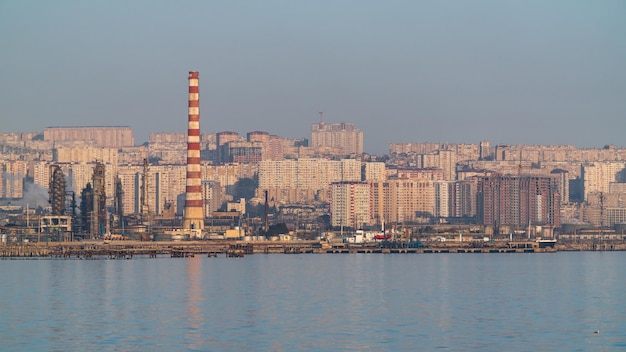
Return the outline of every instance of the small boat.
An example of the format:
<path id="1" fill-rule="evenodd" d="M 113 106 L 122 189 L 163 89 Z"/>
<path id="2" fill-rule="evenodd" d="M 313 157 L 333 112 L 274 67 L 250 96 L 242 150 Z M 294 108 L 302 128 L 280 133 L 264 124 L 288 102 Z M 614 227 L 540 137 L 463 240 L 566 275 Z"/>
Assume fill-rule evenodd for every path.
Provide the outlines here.
<path id="1" fill-rule="evenodd" d="M 537 239 L 536 242 L 538 243 L 538 247 L 541 248 L 554 248 L 557 241 L 556 239 Z"/>
<path id="2" fill-rule="evenodd" d="M 391 235 L 385 234 L 378 234 L 373 237 L 375 241 L 389 240 L 391 237 Z"/>

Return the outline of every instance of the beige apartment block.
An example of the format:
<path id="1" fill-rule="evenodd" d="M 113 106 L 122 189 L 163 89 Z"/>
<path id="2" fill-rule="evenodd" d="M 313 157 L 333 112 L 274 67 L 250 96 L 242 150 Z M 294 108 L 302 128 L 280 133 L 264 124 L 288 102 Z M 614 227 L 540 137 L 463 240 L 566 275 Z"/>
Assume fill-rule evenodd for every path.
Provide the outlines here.
<path id="1" fill-rule="evenodd" d="M 31 166 L 33 181 L 33 183 L 43 188 L 49 188 L 50 178 L 50 166 L 54 164 L 54 163 L 47 161 L 35 161 L 31 162 Z M 67 180 L 67 175 L 63 174 L 66 176 L 66 182 Z"/>
<path id="2" fill-rule="evenodd" d="M 551 161 L 557 162 L 562 161 L 593 162 L 600 161 L 622 161 L 626 160 L 626 149 L 609 146 L 601 148 L 579 148 L 569 145 L 499 145 L 495 147 L 495 160 L 523 161 L 538 162 L 542 161 L 546 162 Z"/>
<path id="3" fill-rule="evenodd" d="M 53 149 L 53 161 L 56 163 L 79 163 L 83 162 L 88 163 L 96 161 L 96 160 L 107 164 L 118 165 L 118 148 L 106 148 L 83 145 L 83 146 L 62 147 L 58 146 Z"/>
<path id="4" fill-rule="evenodd" d="M 381 181 L 385 181 L 387 178 L 387 173 L 386 166 L 384 162 L 363 162 L 364 168 L 364 181 L 370 181 L 374 182 Z"/>
<path id="5" fill-rule="evenodd" d="M 3 145 L 15 147 L 28 147 L 28 144 L 32 142 L 35 137 L 41 133 L 39 132 L 0 132 L 0 145 Z"/>
<path id="6" fill-rule="evenodd" d="M 74 141 L 82 141 L 91 143 L 95 146 L 102 147 L 116 148 L 134 146 L 134 139 L 131 127 L 119 126 L 111 127 L 48 127 L 44 129 L 44 140 L 53 142 Z"/>
<path id="7" fill-rule="evenodd" d="M 168 204 L 176 209 L 177 205 L 182 207 L 181 198 L 184 194 L 186 185 L 186 167 L 183 165 L 149 165 L 145 177 L 143 165 L 128 165 L 117 168 L 117 177 L 121 179 L 123 194 L 122 201 L 123 215 L 129 215 L 133 214 L 140 215 L 143 210 L 155 215 L 161 215 Z M 142 196 L 142 187 L 146 187 L 146 195 L 145 200 Z"/>
<path id="8" fill-rule="evenodd" d="M 220 183 L 217 181 L 202 181 L 203 208 L 203 213 L 205 217 L 211 217 L 211 214 L 216 211 L 221 207 L 222 203 L 222 189 Z"/>
<path id="9" fill-rule="evenodd" d="M 312 125 L 311 130 L 311 147 L 315 149 L 319 149 L 335 155 L 340 155 L 363 154 L 363 132 L 350 123 L 338 123 L 328 124 L 321 122 Z"/>
<path id="10" fill-rule="evenodd" d="M 581 173 L 583 181 L 584 197 L 586 201 L 590 193 L 594 192 L 609 193 L 609 184 L 616 182 L 626 182 L 626 162 L 596 162 L 594 163 L 583 164 Z"/>
<path id="11" fill-rule="evenodd" d="M 391 179 L 384 182 L 371 182 L 372 191 L 372 217 L 376 223 L 384 223 L 389 224 L 394 223 L 417 222 L 428 222 L 435 213 L 436 203 L 435 181 L 423 179 Z"/>
<path id="12" fill-rule="evenodd" d="M 127 216 L 133 214 L 139 214 L 141 206 L 140 200 L 140 190 L 142 178 L 141 179 L 142 171 L 142 166 L 138 165 L 126 165 L 118 168 L 116 176 L 120 179 L 122 190 L 122 215 Z"/>
<path id="13" fill-rule="evenodd" d="M 22 198 L 24 194 L 23 184 L 23 180 L 27 173 L 28 165 L 26 161 L 15 160 L 13 161 L 4 161 L 0 162 L 0 198 L 9 198 L 11 199 Z"/>
<path id="14" fill-rule="evenodd" d="M 272 135 L 268 141 L 264 142 L 263 156 L 263 160 L 284 160 L 285 149 L 292 145 L 292 143 L 288 143 L 286 139 L 281 137 Z"/>
<path id="15" fill-rule="evenodd" d="M 485 141 L 480 144 L 450 143 L 434 143 L 430 142 L 422 143 L 390 143 L 390 153 L 420 155 L 435 154 L 442 151 L 449 151 L 459 160 L 477 160 L 481 158 L 481 144 L 482 146 L 482 153 L 489 153 L 489 141 Z"/>
<path id="16" fill-rule="evenodd" d="M 455 212 L 454 206 L 455 202 L 455 181 L 434 181 L 434 209 L 433 216 L 437 218 L 446 218 L 454 216 Z"/>
<path id="17" fill-rule="evenodd" d="M 324 201 L 328 199 L 329 186 L 331 182 L 348 181 L 361 181 L 361 162 L 354 159 L 335 160 L 304 158 L 295 160 L 271 161 L 262 161 L 259 165 L 259 187 L 257 191 L 257 197 L 263 197 L 265 190 L 271 193 L 275 202 L 284 203 Z"/>
<path id="18" fill-rule="evenodd" d="M 388 169 L 394 172 L 387 175 L 390 177 L 394 177 L 400 179 L 406 178 L 411 179 L 419 179 L 440 180 L 444 180 L 444 170 L 438 168 L 434 168 L 422 169 L 424 168 L 416 169 L 411 169 L 400 168 L 396 169 Z"/>
<path id="19" fill-rule="evenodd" d="M 139 146 L 135 147 L 124 147 L 119 149 L 118 156 L 118 164 L 122 165 L 127 164 L 141 164 L 144 159 L 148 159 L 149 157 L 148 151 L 148 147 L 144 146 Z"/>
<path id="20" fill-rule="evenodd" d="M 218 182 L 222 190 L 221 194 L 224 200 L 232 200 L 227 197 L 226 194 L 232 194 L 234 185 L 240 180 L 244 178 L 254 178 L 259 171 L 259 164 L 238 164 L 234 163 L 230 164 L 215 165 L 207 163 L 201 163 L 202 177 L 202 181 L 214 181 Z"/>

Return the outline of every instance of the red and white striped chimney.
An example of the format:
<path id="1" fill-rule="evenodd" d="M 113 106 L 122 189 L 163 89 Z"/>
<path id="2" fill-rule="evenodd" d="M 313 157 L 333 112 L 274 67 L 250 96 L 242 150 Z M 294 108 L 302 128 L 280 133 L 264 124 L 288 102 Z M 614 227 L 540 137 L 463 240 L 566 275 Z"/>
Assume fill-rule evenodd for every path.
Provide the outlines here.
<path id="1" fill-rule="evenodd" d="M 187 157 L 186 188 L 186 193 L 183 225 L 183 229 L 196 229 L 200 230 L 204 228 L 203 207 L 203 203 L 201 181 L 202 183 L 200 160 L 200 138 L 199 115 L 199 73 L 192 70 L 189 74 L 188 130 Z"/>

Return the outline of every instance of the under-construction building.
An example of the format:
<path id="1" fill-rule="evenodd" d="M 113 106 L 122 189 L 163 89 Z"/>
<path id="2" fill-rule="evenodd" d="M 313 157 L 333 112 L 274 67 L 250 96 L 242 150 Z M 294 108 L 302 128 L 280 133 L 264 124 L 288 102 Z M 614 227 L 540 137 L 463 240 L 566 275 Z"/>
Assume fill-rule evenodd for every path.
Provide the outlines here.
<path id="1" fill-rule="evenodd" d="M 546 225 L 554 227 L 560 227 L 560 195 L 558 191 L 558 178 L 550 176 L 518 175 L 496 175 L 490 176 L 478 177 L 477 201 L 478 219 L 485 225 L 497 227 L 504 225 L 522 229 L 531 225 Z"/>

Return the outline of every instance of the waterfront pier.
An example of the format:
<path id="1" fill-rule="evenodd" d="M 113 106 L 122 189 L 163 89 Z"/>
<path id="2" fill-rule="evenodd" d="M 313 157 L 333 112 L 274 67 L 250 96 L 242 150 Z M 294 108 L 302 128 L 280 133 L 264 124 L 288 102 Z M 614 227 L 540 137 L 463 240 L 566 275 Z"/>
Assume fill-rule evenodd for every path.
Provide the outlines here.
<path id="1" fill-rule="evenodd" d="M 132 241 L 86 241 L 39 243 L 8 243 L 0 244 L 0 258 L 38 258 L 111 259 L 131 259 L 137 256 L 144 256 L 150 258 L 164 257 L 181 258 L 200 256 L 215 257 L 219 256 L 232 257 L 241 257 L 254 254 L 368 254 L 418 254 L 441 253 L 547 253 L 561 251 L 626 251 L 626 241 L 586 241 L 558 243 L 553 247 L 542 247 L 535 241 L 518 241 L 489 243 L 473 242 L 437 242 L 422 244 L 400 242 L 380 243 L 332 243 L 316 241 L 261 241 L 251 242 L 239 241 L 211 240 L 209 241 L 166 241 L 162 242 Z"/>

